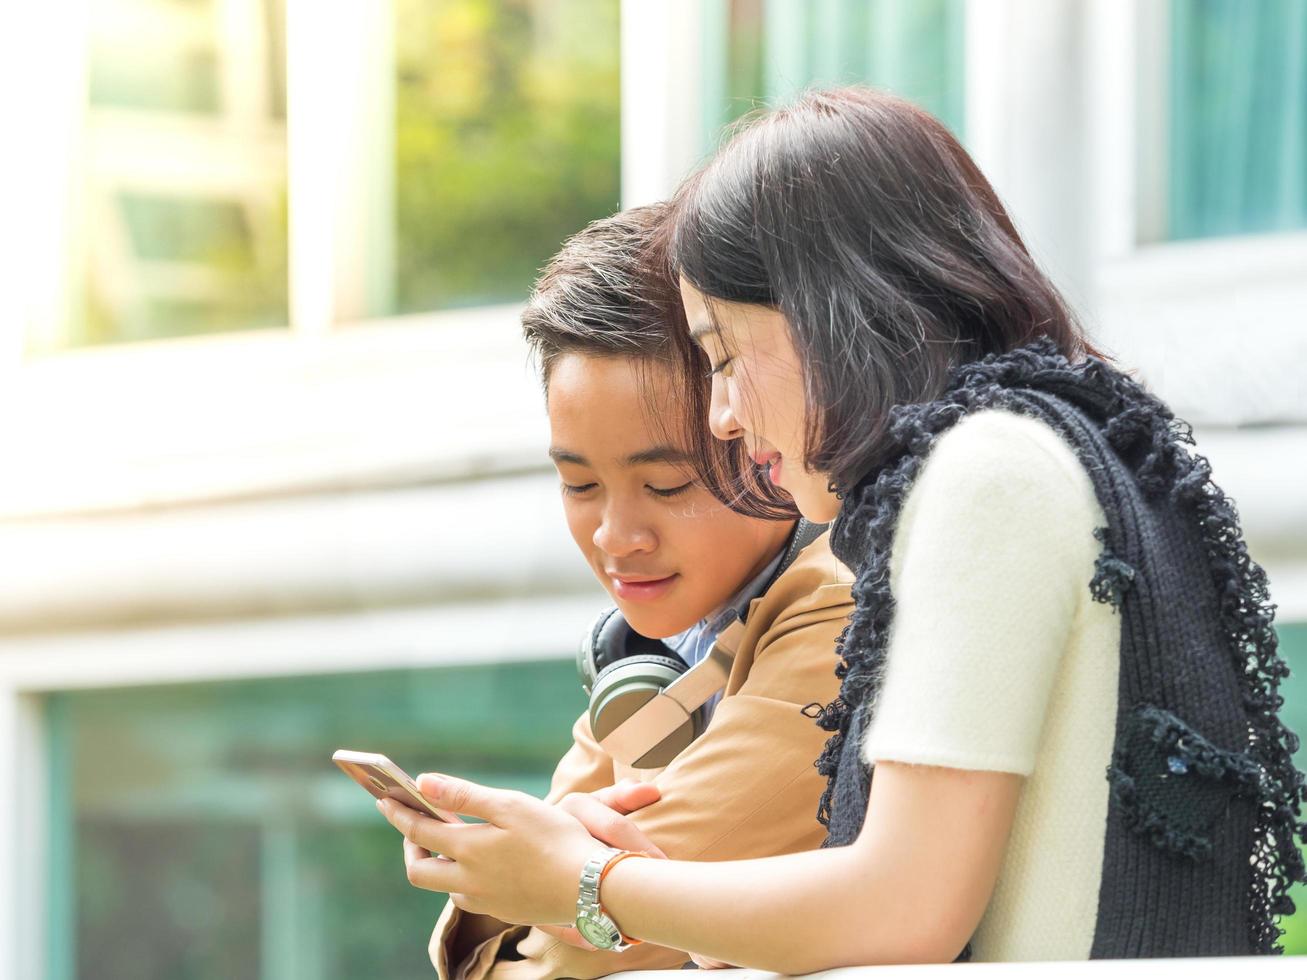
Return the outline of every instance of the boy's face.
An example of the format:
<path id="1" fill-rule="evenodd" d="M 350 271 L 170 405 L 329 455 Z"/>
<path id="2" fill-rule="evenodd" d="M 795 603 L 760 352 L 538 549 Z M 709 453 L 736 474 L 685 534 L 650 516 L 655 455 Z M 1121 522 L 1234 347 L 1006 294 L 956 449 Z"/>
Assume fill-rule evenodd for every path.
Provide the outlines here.
<path id="1" fill-rule="evenodd" d="M 564 509 L 571 534 L 600 581 L 636 632 L 652 638 L 673 637 L 721 606 L 762 570 L 781 548 L 792 526 L 791 522 L 764 521 L 742 516 L 725 507 L 697 483 L 682 446 L 670 444 L 647 417 L 648 395 L 657 406 L 676 406 L 671 374 L 662 367 L 628 358 L 567 354 L 554 362 L 547 393 L 552 438 L 550 453 L 560 476 Z"/>

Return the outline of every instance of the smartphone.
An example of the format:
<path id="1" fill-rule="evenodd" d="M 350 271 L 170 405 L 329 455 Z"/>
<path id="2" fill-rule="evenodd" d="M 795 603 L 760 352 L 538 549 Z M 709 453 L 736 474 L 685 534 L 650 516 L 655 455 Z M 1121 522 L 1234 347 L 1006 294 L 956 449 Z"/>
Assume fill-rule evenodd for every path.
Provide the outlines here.
<path id="1" fill-rule="evenodd" d="M 392 799 L 420 813 L 448 823 L 463 823 L 456 816 L 433 805 L 423 796 L 413 779 L 385 755 L 347 750 L 342 749 L 335 752 L 331 758 L 346 774 L 378 800 Z"/>

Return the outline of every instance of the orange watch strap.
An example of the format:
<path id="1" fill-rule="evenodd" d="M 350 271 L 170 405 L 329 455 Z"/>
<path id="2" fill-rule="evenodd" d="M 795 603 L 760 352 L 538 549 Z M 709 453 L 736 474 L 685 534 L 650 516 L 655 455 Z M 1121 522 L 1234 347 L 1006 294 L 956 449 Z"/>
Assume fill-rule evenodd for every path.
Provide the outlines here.
<path id="1" fill-rule="evenodd" d="M 614 867 L 626 859 L 634 857 L 650 857 L 644 852 L 623 851 L 610 859 L 601 871 L 598 883 L 600 887 Z M 643 940 L 631 938 L 622 933 L 622 941 L 629 946 L 641 944 Z"/>

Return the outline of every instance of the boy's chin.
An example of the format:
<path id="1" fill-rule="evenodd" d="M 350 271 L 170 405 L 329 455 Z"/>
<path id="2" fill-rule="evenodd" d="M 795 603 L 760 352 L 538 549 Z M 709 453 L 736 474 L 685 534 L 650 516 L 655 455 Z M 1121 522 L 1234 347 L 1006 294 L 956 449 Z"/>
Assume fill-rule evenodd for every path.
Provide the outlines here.
<path id="1" fill-rule="evenodd" d="M 661 640 L 676 636 L 693 626 L 699 619 L 688 619 L 683 615 L 678 615 L 673 612 L 661 613 L 657 610 L 646 607 L 637 607 L 633 604 L 617 603 L 627 623 L 636 633 L 648 638 Z"/>

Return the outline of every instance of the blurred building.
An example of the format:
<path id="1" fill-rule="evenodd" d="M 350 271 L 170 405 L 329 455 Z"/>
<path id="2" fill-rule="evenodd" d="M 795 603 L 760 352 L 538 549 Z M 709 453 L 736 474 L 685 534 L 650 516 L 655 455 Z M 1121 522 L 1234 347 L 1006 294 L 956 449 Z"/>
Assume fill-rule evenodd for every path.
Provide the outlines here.
<path id="1" fill-rule="evenodd" d="M 428 976 L 424 936 L 442 900 L 408 888 L 395 835 L 327 760 L 337 746 L 385 752 L 412 772 L 442 768 L 540 792 L 583 701 L 570 664 L 577 637 L 604 598 L 562 528 L 538 388 L 515 319 L 536 270 L 566 235 L 616 208 L 665 197 L 739 115 L 810 85 L 866 80 L 917 100 L 956 130 L 1000 191 L 1032 247 L 1082 311 L 1094 335 L 1190 419 L 1221 483 L 1239 503 L 1253 554 L 1269 568 L 1289 659 L 1307 668 L 1307 0 L 501 0 L 52 0 L 27 9 L 4 39 L 9 160 L 1 174 L 18 217 L 0 231 L 9 286 L 0 337 L 0 939 L 0 978 Z M 1307 728 L 1307 680 L 1286 686 L 1299 730 Z"/>

